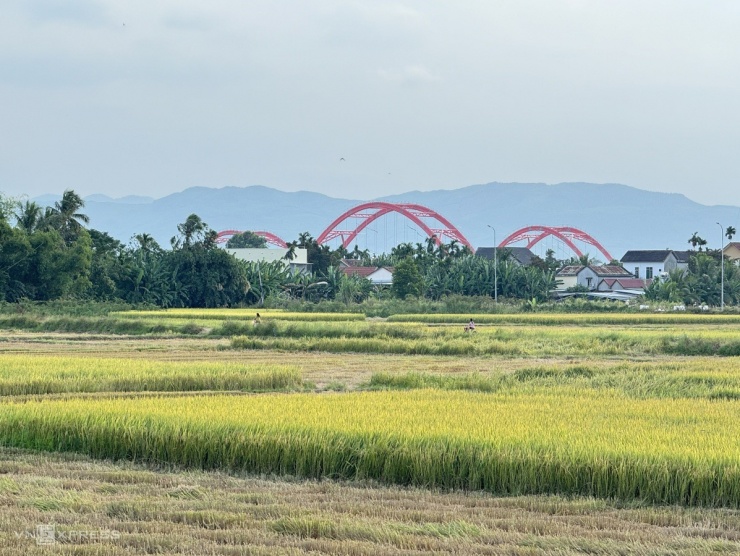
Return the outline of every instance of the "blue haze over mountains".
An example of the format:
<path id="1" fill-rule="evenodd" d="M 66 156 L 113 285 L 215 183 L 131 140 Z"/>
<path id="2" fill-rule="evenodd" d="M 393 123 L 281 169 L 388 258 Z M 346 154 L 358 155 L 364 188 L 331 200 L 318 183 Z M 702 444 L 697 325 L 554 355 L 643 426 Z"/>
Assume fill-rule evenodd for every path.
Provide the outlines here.
<path id="1" fill-rule="evenodd" d="M 169 239 L 177 233 L 177 224 L 183 222 L 190 213 L 197 213 L 212 229 L 267 230 L 289 241 L 297 238 L 299 233 L 308 231 L 316 238 L 341 213 L 366 200 L 382 200 L 392 202 L 411 202 L 429 207 L 450 220 L 475 247 L 493 245 L 493 235 L 487 224 L 495 226 L 498 242 L 516 230 L 528 225 L 571 226 L 581 229 L 595 238 L 618 260 L 628 249 L 689 249 L 687 240 L 695 232 L 707 240 L 710 248 L 719 248 L 721 235 L 717 222 L 740 229 L 740 208 L 729 206 L 706 206 L 692 201 L 682 195 L 652 192 L 617 184 L 562 183 L 558 184 L 490 183 L 451 190 L 416 191 L 374 199 L 342 199 L 311 192 L 285 192 L 261 186 L 212 188 L 196 187 L 158 199 L 130 196 L 114 200 L 103 195 L 92 195 L 85 198 L 85 212 L 90 218 L 90 227 L 106 232 L 127 244 L 137 233 L 149 233 L 165 248 L 169 248 Z M 42 205 L 52 204 L 59 196 L 47 195 L 34 199 Z M 582 250 L 597 258 L 603 259 L 595 247 L 579 244 Z M 402 237 L 398 240 L 417 242 L 423 239 L 414 232 Z M 571 256 L 568 251 L 557 256 Z"/>

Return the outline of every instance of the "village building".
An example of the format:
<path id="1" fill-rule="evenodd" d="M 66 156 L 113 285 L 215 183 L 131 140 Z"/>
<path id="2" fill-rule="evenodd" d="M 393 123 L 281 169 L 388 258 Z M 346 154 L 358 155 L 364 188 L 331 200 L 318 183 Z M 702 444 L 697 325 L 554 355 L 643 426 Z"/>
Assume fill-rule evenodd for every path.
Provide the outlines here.
<path id="1" fill-rule="evenodd" d="M 633 250 L 627 251 L 620 261 L 625 268 L 632 272 L 634 278 L 643 279 L 651 279 L 665 275 L 676 269 L 687 269 L 690 252 L 686 251 L 677 251 L 666 249 L 664 250 Z"/>
<path id="2" fill-rule="evenodd" d="M 740 242 L 730 242 L 725 245 L 723 251 L 724 257 L 728 260 L 736 264 L 740 261 Z"/>
<path id="3" fill-rule="evenodd" d="M 562 268 L 556 274 L 556 279 L 559 283 L 557 289 L 561 291 L 580 286 L 589 290 L 593 291 L 597 289 L 601 281 L 605 279 L 620 279 L 635 278 L 632 274 L 620 266 L 616 265 L 570 265 Z"/>
<path id="4" fill-rule="evenodd" d="M 393 277 L 393 267 L 359 266 L 353 264 L 342 264 L 346 261 L 343 260 L 339 268 L 341 272 L 348 276 L 359 276 L 368 279 L 373 285 L 380 286 L 388 286 L 392 285 Z"/>
<path id="5" fill-rule="evenodd" d="M 599 283 L 597 287 L 597 291 L 616 292 L 638 295 L 642 295 L 647 287 L 652 283 L 652 279 L 624 278 L 604 278 Z"/>

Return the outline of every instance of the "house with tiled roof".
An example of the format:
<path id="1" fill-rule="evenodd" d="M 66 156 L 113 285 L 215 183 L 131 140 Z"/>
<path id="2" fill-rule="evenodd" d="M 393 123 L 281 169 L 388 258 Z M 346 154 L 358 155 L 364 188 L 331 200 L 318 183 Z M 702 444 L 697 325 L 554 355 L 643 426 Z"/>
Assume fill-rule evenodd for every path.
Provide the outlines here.
<path id="1" fill-rule="evenodd" d="M 642 294 L 652 281 L 651 279 L 625 278 L 604 278 L 599 283 L 597 287 L 598 291 L 622 292 L 629 293 Z"/>
<path id="2" fill-rule="evenodd" d="M 368 279 L 375 285 L 391 285 L 393 276 L 393 267 L 359 266 L 348 266 L 340 265 L 339 270 L 348 276 L 359 276 Z"/>
<path id="3" fill-rule="evenodd" d="M 580 286 L 592 290 L 596 290 L 603 279 L 620 279 L 635 278 L 632 274 L 620 266 L 616 265 L 570 265 L 562 268 L 556 273 L 556 279 L 559 283 L 557 290 L 566 290 L 569 288 Z"/>

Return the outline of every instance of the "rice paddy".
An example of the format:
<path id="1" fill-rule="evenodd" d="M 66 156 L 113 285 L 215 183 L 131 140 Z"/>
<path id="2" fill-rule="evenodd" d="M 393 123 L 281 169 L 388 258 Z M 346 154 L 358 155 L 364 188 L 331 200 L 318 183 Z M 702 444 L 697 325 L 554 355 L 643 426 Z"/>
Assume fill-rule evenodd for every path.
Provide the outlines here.
<path id="1" fill-rule="evenodd" d="M 661 503 L 740 507 L 740 405 L 734 401 L 660 400 L 629 400 L 610 391 L 582 394 L 564 387 L 555 391 L 489 394 L 427 390 L 370 393 L 267 395 L 245 398 L 229 396 L 63 401 L 46 401 L 5 404 L 0 419 L 0 442 L 6 445 L 43 450 L 75 451 L 102 458 L 163 461 L 186 466 L 314 478 L 367 479 L 420 486 L 489 491 L 495 494 L 573 494 Z"/>
<path id="2" fill-rule="evenodd" d="M 136 464 L 156 476 L 162 466 L 186 483 L 193 473 L 226 473 L 235 482 L 265 475 L 279 485 L 317 479 L 358 498 L 338 515 L 314 508 L 298 512 L 301 502 L 288 500 L 256 521 L 242 502 L 225 509 L 188 487 L 173 499 L 195 500 L 171 518 L 198 540 L 199 550 L 158 537 L 156 552 L 241 553 L 246 544 L 263 547 L 253 553 L 396 553 L 432 550 L 460 553 L 695 553 L 740 551 L 736 526 L 717 526 L 740 508 L 740 339 L 737 316 L 709 314 L 399 315 L 387 320 L 367 320 L 355 313 L 341 314 L 261 312 L 262 323 L 253 325 L 254 310 L 121 312 L 77 324 L 60 316 L 34 321 L 27 316 L 5 317 L 0 345 L 0 440 L 9 462 L 54 452 L 117 462 L 102 464 L 117 470 Z M 681 540 L 667 540 L 660 525 L 646 537 L 626 525 L 595 540 L 574 532 L 555 534 L 553 517 L 539 517 L 535 529 L 523 536 L 505 533 L 503 521 L 486 521 L 484 507 L 548 506 L 553 499 L 566 515 L 596 515 L 632 506 L 636 519 L 675 526 L 667 517 L 695 511 L 705 521 Z M 0 536 L 10 537 L 9 516 L 30 504 L 43 514 L 85 513 L 96 523 L 141 523 L 178 534 L 153 522 L 171 514 L 144 494 L 104 508 L 80 500 L 82 490 L 29 495 L 9 471 L 10 482 L 0 476 Z M 358 514 L 362 496 L 372 497 L 400 488 L 412 488 L 420 510 L 415 520 L 408 515 L 388 522 L 383 509 L 370 521 Z M 447 498 L 475 501 L 479 510 L 450 509 L 436 522 L 422 508 Z M 85 553 L 125 553 L 124 542 L 76 546 Z M 196 531 L 216 526 L 233 539 L 213 546 Z M 479 325 L 475 333 L 465 333 L 461 326 L 472 316 Z M 33 538 L 9 544 L 32 554 Z M 126 544 L 142 533 L 129 528 Z M 672 545 L 659 551 L 658 537 Z"/>

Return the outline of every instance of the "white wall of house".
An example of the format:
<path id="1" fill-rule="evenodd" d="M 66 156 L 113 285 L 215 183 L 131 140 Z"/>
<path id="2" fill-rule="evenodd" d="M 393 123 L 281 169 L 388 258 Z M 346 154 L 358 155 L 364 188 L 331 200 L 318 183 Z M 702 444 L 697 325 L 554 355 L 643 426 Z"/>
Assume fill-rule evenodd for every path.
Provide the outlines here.
<path id="1" fill-rule="evenodd" d="M 588 267 L 584 267 L 577 275 L 577 281 L 578 285 L 585 287 L 591 290 L 595 290 L 597 287 L 600 279 L 597 275 L 592 269 Z"/>
<path id="2" fill-rule="evenodd" d="M 663 272 L 667 273 L 677 268 L 678 264 L 675 256 L 671 253 L 664 261 L 644 262 L 627 262 L 623 263 L 624 268 L 633 274 L 635 278 L 646 279 L 659 277 Z"/>
<path id="3" fill-rule="evenodd" d="M 366 277 L 375 285 L 388 285 L 392 284 L 392 280 L 393 276 L 391 272 L 387 269 L 382 267 L 377 270 Z"/>
<path id="4" fill-rule="evenodd" d="M 596 289 L 600 279 L 593 270 L 587 267 L 583 267 L 575 276 L 571 275 L 563 276 L 556 275 L 556 280 L 562 283 L 556 288 L 562 291 L 577 285 L 585 287 L 592 290 Z"/>
<path id="5" fill-rule="evenodd" d="M 574 287 L 577 283 L 577 276 L 556 276 L 556 279 L 559 283 L 557 287 L 558 290 L 566 290 L 569 288 Z"/>

